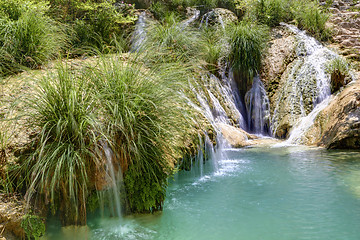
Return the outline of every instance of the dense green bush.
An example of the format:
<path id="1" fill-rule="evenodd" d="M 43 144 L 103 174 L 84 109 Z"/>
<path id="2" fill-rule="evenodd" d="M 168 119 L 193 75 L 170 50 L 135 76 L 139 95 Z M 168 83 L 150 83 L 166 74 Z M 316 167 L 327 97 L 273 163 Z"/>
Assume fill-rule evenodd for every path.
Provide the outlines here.
<path id="1" fill-rule="evenodd" d="M 37 240 L 45 234 L 45 225 L 43 221 L 38 216 L 30 214 L 25 214 L 27 215 L 24 215 L 22 220 L 21 223 L 21 227 L 24 229 L 26 236 L 27 239 L 33 239 Z"/>
<path id="2" fill-rule="evenodd" d="M 37 68 L 50 59 L 57 57 L 66 43 L 66 37 L 62 27 L 46 15 L 48 7 L 45 3 L 35 3 L 31 1 L 21 0 L 0 0 L 0 75 L 8 74 L 20 71 L 24 67 L 33 68 Z"/>
<path id="3" fill-rule="evenodd" d="M 269 26 L 273 27 L 277 25 L 281 22 L 285 22 L 291 20 L 292 18 L 290 8 L 291 4 L 290 1 L 286 0 L 260 0 L 255 2 L 254 7 L 254 13 L 258 21 L 263 24 L 267 24 Z"/>
<path id="4" fill-rule="evenodd" d="M 87 1 L 75 0 L 71 1 L 57 0 L 50 0 L 50 15 L 54 18 L 63 23 L 67 23 L 70 28 L 69 33 L 71 36 L 71 45 L 70 54 L 79 55 L 86 53 L 90 50 L 100 51 L 106 53 L 113 52 L 120 40 L 124 35 L 128 34 L 127 30 L 130 25 L 134 24 L 137 18 L 134 11 L 134 4 L 119 3 L 114 0 L 95 0 Z M 126 48 L 125 44 L 121 47 Z"/>

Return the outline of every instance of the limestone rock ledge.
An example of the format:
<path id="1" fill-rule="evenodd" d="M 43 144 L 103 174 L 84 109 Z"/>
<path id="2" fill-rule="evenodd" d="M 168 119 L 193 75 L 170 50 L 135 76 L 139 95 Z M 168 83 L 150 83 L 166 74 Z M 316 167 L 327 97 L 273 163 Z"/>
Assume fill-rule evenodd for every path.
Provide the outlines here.
<path id="1" fill-rule="evenodd" d="M 315 120 L 314 124 L 305 134 L 308 145 L 314 145 L 323 146 L 330 149 L 336 148 L 337 149 L 360 149 L 360 79 L 347 87 L 337 95 L 335 97 L 325 109 L 319 113 Z"/>
<path id="2" fill-rule="evenodd" d="M 255 135 L 250 134 L 243 130 L 239 128 L 226 124 L 218 124 L 218 126 L 225 140 L 233 147 L 238 148 L 254 146 L 259 146 L 275 144 L 280 142 L 281 141 L 276 139 L 270 138 L 262 138 Z"/>

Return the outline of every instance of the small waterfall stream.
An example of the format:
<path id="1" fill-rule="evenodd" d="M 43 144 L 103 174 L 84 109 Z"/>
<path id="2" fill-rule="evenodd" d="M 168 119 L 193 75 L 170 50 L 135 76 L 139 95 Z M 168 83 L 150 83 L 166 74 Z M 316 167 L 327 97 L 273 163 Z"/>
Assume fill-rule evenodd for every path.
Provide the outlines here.
<path id="1" fill-rule="evenodd" d="M 282 25 L 289 29 L 294 34 L 297 41 L 296 52 L 297 58 L 289 65 L 287 75 L 282 81 L 284 81 L 281 89 L 278 90 L 276 104 L 271 121 L 271 129 L 274 136 L 276 135 L 278 128 L 285 124 L 290 124 L 290 126 L 295 126 L 299 119 L 303 118 L 312 112 L 317 105 L 321 103 L 330 96 L 331 92 L 330 87 L 330 76 L 326 72 L 326 66 L 329 62 L 329 61 L 339 56 L 335 52 L 331 51 L 320 43 L 314 38 L 306 35 L 305 31 L 302 31 L 292 25 L 282 23 Z M 285 118 L 288 119 L 286 123 L 283 122 Z M 297 134 L 300 133 L 297 131 L 291 131 Z"/>
<path id="2" fill-rule="evenodd" d="M 265 88 L 258 75 L 253 80 L 252 88 L 246 93 L 245 98 L 246 106 L 248 113 L 248 122 L 249 130 L 257 134 L 269 134 L 270 106 L 270 104 Z"/>
<path id="3" fill-rule="evenodd" d="M 122 181 L 122 174 L 120 165 L 115 166 L 114 163 L 114 154 L 112 150 L 107 144 L 103 144 L 103 150 L 105 155 L 106 161 L 106 180 L 108 189 L 105 190 L 106 193 L 107 191 L 111 213 L 115 213 L 114 215 L 119 218 L 121 219 L 122 217 L 121 204 L 121 190 L 120 192 Z"/>
<path id="4" fill-rule="evenodd" d="M 135 26 L 135 29 L 133 33 L 131 43 L 131 47 L 130 52 L 135 52 L 140 50 L 142 46 L 146 39 L 146 28 L 147 26 L 146 21 L 147 21 L 146 12 L 144 11 L 139 15 L 138 20 Z"/>

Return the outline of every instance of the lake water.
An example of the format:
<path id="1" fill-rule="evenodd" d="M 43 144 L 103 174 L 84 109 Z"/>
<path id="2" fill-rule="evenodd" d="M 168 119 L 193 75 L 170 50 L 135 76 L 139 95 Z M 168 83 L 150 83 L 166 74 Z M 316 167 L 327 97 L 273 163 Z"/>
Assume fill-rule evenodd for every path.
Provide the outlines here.
<path id="1" fill-rule="evenodd" d="M 360 152 L 340 151 L 329 151 L 322 149 L 302 147 L 290 147 L 272 148 L 231 149 L 224 150 L 223 156 L 212 164 L 208 162 L 201 168 L 195 166 L 192 171 L 178 173 L 170 181 L 163 212 L 149 215 L 130 216 L 120 220 L 115 218 L 102 218 L 95 214 L 89 217 L 88 223 L 89 231 L 80 238 L 101 240 L 130 239 L 183 240 L 239 239 L 244 240 L 321 240 L 330 240 L 334 239 L 351 240 L 360 239 Z M 48 225 L 48 239 L 55 239 L 59 230 L 58 223 L 50 221 Z M 63 235 L 60 239 L 68 239 Z"/>

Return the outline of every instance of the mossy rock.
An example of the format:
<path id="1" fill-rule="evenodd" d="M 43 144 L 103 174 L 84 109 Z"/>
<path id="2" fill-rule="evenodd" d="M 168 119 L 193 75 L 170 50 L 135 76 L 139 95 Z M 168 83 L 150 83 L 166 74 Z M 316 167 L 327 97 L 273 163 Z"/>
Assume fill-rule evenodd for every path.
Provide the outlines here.
<path id="1" fill-rule="evenodd" d="M 39 217 L 35 215 L 29 214 L 25 214 L 27 215 L 24 215 L 21 223 L 21 227 L 24 229 L 27 239 L 38 239 L 45 234 L 45 229 L 46 231 L 45 225 L 42 219 Z"/>

